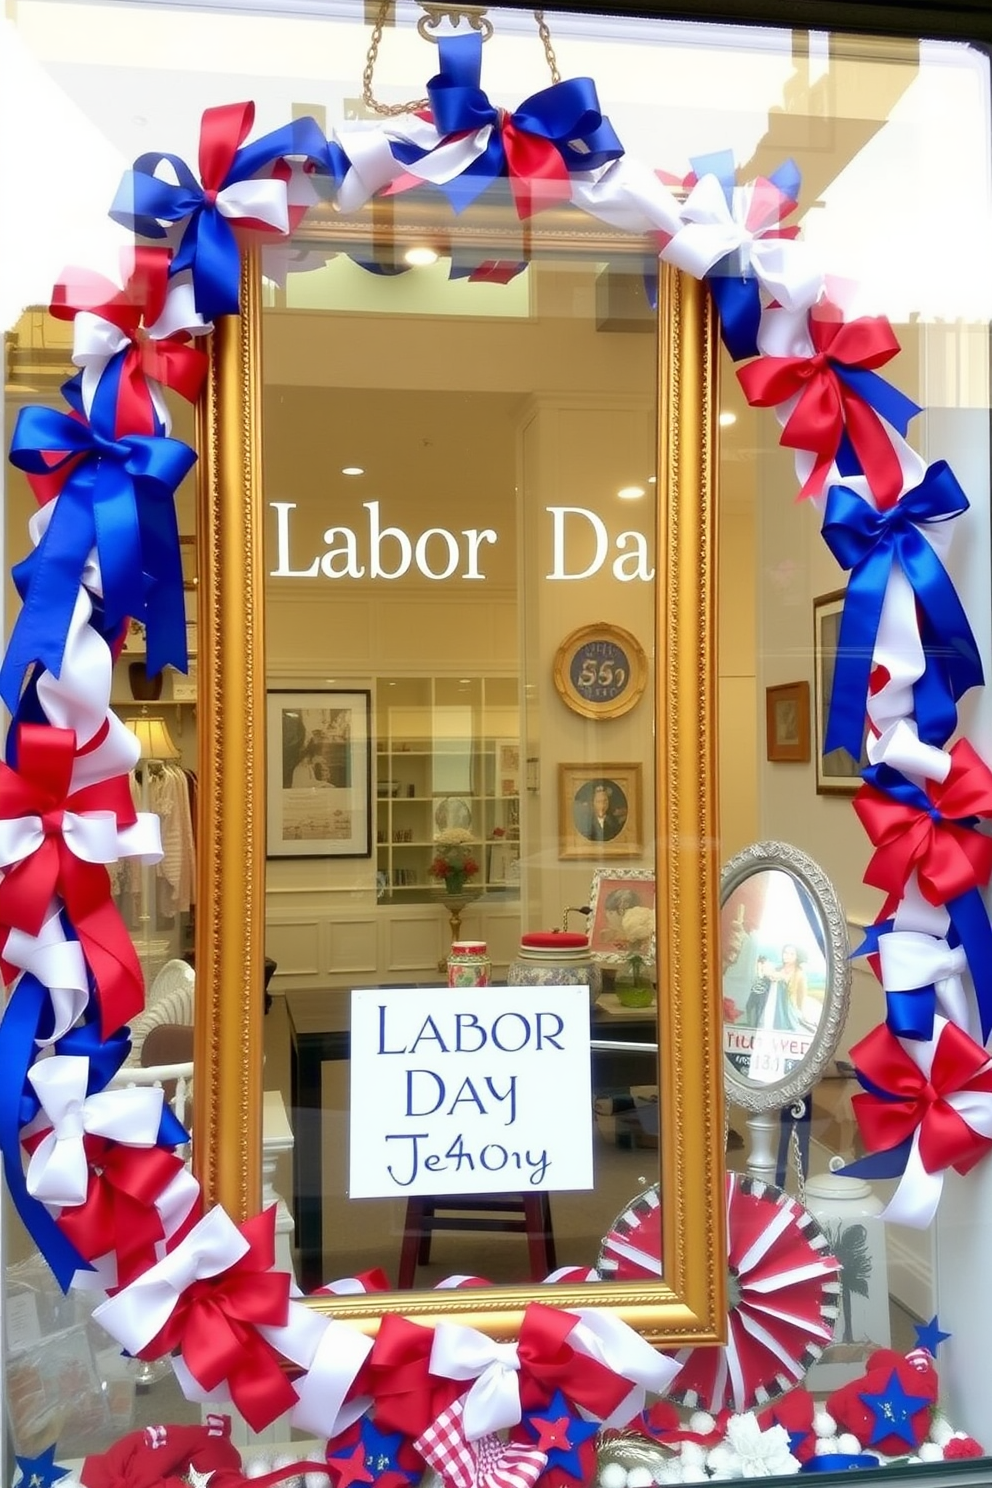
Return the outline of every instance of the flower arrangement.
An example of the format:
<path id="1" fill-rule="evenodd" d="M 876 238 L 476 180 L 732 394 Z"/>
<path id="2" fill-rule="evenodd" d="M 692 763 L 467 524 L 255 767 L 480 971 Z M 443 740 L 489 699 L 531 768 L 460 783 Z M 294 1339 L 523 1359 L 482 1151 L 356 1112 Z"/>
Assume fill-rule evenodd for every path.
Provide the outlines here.
<path id="1" fill-rule="evenodd" d="M 462 893 L 468 881 L 479 872 L 479 866 L 470 852 L 474 840 L 470 832 L 462 828 L 447 828 L 435 838 L 435 855 L 429 869 L 430 876 L 440 881 L 447 894 L 456 895 Z"/>
<path id="2" fill-rule="evenodd" d="M 646 975 L 646 970 L 653 962 L 651 950 L 655 929 L 655 915 L 653 910 L 645 906 L 633 906 L 623 914 L 620 928 L 622 941 L 626 946 L 625 964 L 629 974 L 629 984 L 618 987 L 618 996 L 622 1004 L 628 1006 L 646 1006 L 654 999 L 654 989 Z"/>

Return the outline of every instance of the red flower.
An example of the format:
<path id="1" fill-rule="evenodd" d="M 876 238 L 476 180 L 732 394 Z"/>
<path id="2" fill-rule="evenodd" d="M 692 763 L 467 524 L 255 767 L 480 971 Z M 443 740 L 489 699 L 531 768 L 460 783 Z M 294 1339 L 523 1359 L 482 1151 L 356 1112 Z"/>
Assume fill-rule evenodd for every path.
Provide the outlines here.
<path id="1" fill-rule="evenodd" d="M 471 858 L 467 858 L 463 866 L 463 871 L 469 878 L 479 872 L 479 865 Z"/>
<path id="2" fill-rule="evenodd" d="M 974 1438 L 966 1435 L 962 1437 L 954 1437 L 944 1445 L 944 1461 L 949 1460 L 981 1457 L 985 1455 L 983 1448 Z"/>

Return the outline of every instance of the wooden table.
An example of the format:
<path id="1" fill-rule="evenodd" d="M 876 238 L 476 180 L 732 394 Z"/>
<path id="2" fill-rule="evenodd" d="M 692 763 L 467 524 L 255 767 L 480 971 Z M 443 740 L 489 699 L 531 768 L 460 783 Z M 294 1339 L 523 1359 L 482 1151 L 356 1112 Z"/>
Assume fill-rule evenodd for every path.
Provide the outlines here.
<path id="1" fill-rule="evenodd" d="M 323 1216 L 322 1071 L 324 1063 L 350 1058 L 350 990 L 304 990 L 285 993 L 290 1033 L 291 1116 L 295 1134 L 293 1150 L 293 1197 L 300 1284 L 305 1292 L 323 1285 Z M 650 1057 L 657 1037 L 655 1009 L 613 1011 L 597 1006 L 592 1017 L 594 1087 L 622 1083 L 621 1068 L 632 1056 L 637 1062 L 636 1078 L 646 1083 L 653 1072 Z M 629 1050 L 610 1046 L 629 1044 Z"/>

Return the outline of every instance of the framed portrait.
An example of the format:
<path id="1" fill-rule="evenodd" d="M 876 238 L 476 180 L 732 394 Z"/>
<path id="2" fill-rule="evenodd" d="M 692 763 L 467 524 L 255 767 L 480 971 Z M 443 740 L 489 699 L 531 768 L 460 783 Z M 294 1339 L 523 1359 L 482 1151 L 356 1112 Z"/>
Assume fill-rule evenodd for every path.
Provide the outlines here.
<path id="1" fill-rule="evenodd" d="M 275 691 L 267 693 L 267 857 L 369 857 L 371 853 L 370 718 L 370 691 Z"/>
<path id="2" fill-rule="evenodd" d="M 646 654 L 639 641 L 628 631 L 613 624 L 599 622 L 573 631 L 563 640 L 556 654 L 553 670 L 555 686 L 564 703 L 573 711 L 587 718 L 608 719 L 619 717 L 631 710 L 643 695 L 648 673 Z"/>
<path id="3" fill-rule="evenodd" d="M 589 936 L 591 953 L 603 965 L 621 967 L 627 963 L 630 947 L 630 937 L 624 933 L 623 918 L 632 909 L 648 910 L 654 916 L 656 905 L 655 875 L 650 869 L 598 869 L 593 872 L 590 894 Z M 653 964 L 656 960 L 656 934 L 652 931 L 649 947 L 643 958 Z"/>
<path id="4" fill-rule="evenodd" d="M 559 764 L 559 859 L 564 860 L 600 860 L 639 857 L 643 852 L 643 829 L 642 772 L 640 763 L 616 764 Z"/>
<path id="5" fill-rule="evenodd" d="M 789 762 L 808 763 L 810 759 L 810 690 L 808 681 L 800 681 L 766 688 L 766 757 L 771 762 Z"/>
<path id="6" fill-rule="evenodd" d="M 866 751 L 867 720 L 862 738 L 861 759 L 856 762 L 845 750 L 837 749 L 824 753 L 824 744 L 839 641 L 840 626 L 845 592 L 840 590 L 815 598 L 813 602 L 814 706 L 814 720 L 816 779 L 816 792 L 823 795 L 838 794 L 854 794 L 861 784 L 861 772 L 869 763 Z"/>

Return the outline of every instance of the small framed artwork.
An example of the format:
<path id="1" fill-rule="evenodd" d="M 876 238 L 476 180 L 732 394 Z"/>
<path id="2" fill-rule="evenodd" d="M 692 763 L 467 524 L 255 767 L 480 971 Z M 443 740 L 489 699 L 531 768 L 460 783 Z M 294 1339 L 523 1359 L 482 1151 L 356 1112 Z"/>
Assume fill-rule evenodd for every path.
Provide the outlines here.
<path id="1" fill-rule="evenodd" d="M 814 753 L 816 768 L 816 790 L 818 794 L 854 794 L 861 784 L 861 772 L 869 763 L 866 752 L 867 720 L 862 740 L 861 760 L 855 761 L 843 748 L 824 753 L 824 746 L 839 640 L 840 627 L 844 601 L 844 590 L 839 590 L 815 598 L 813 602 L 814 706 Z"/>
<path id="2" fill-rule="evenodd" d="M 810 759 L 810 690 L 808 681 L 800 681 L 766 688 L 766 756 L 769 761 L 808 763 Z"/>
<path id="3" fill-rule="evenodd" d="M 639 857 L 643 852 L 643 829 L 642 772 L 640 763 L 598 764 L 559 764 L 559 859 L 564 860 L 597 860 Z"/>
<path id="4" fill-rule="evenodd" d="M 197 560 L 196 537 L 192 535 L 181 535 L 179 539 L 184 590 L 188 592 L 196 590 L 198 582 L 197 577 Z"/>
<path id="5" fill-rule="evenodd" d="M 503 797 L 516 796 L 520 793 L 520 746 L 518 740 L 497 740 L 495 746 L 495 763 L 496 785 L 495 794 Z"/>
<path id="6" fill-rule="evenodd" d="M 267 694 L 267 857 L 369 857 L 371 853 L 370 728 L 370 691 L 276 691 Z"/>
<path id="7" fill-rule="evenodd" d="M 603 621 L 574 630 L 561 643 L 555 657 L 553 673 L 556 688 L 564 703 L 573 711 L 587 718 L 610 719 L 622 716 L 634 707 L 644 692 L 648 674 L 647 659 L 643 648 L 634 635 L 620 627 Z"/>
<path id="8" fill-rule="evenodd" d="M 597 961 L 606 966 L 622 967 L 627 964 L 633 945 L 637 945 L 644 960 L 653 964 L 656 959 L 656 938 L 654 922 L 656 901 L 655 876 L 651 869 L 596 869 L 593 874 L 590 895 L 589 937 L 591 950 Z M 639 935 L 634 938 L 627 932 L 649 927 L 649 938 Z M 642 911 L 639 916 L 628 919 L 626 931 L 623 918 L 632 910 Z"/>

